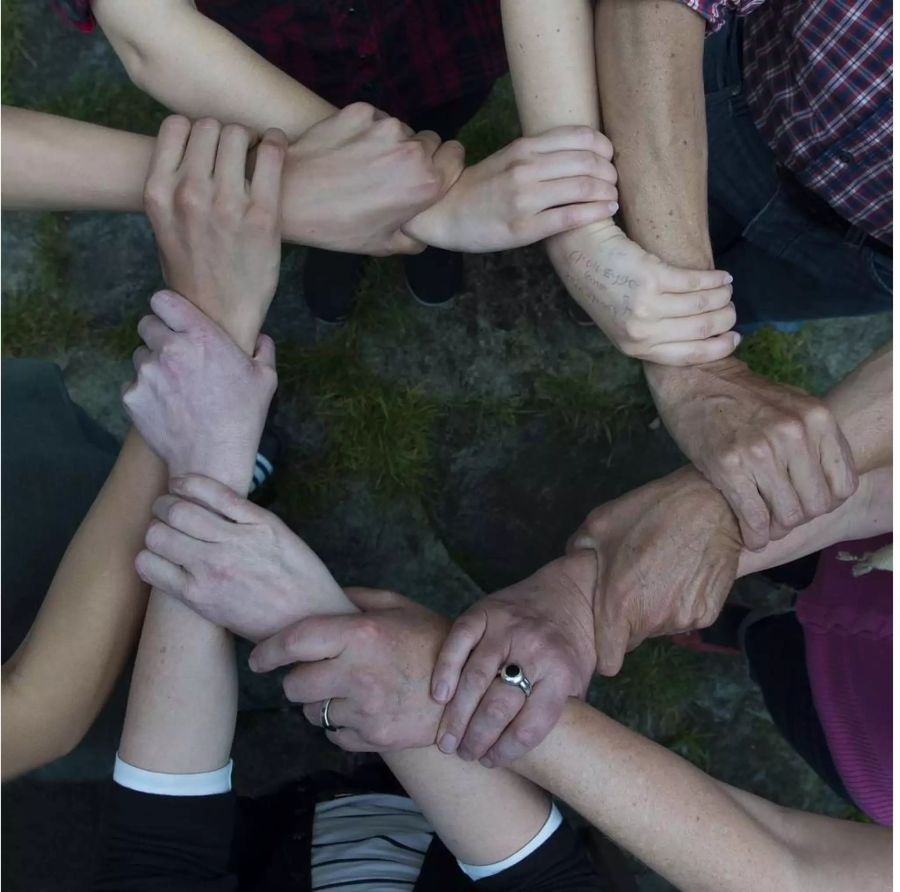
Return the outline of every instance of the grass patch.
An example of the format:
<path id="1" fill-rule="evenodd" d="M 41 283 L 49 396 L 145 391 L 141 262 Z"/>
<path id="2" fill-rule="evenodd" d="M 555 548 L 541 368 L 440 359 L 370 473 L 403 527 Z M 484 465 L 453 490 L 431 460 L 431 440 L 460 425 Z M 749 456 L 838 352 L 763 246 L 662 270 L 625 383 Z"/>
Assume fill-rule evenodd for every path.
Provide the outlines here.
<path id="1" fill-rule="evenodd" d="M 776 382 L 809 389 L 810 371 L 805 361 L 807 346 L 807 336 L 805 331 L 793 332 L 780 332 L 767 325 L 745 338 L 740 345 L 738 356 L 754 371 Z"/>
<path id="2" fill-rule="evenodd" d="M 87 341 L 91 330 L 91 321 L 89 317 L 62 297 L 28 289 L 5 296 L 2 305 L 2 343 L 4 356 L 23 357 L 55 355 Z"/>

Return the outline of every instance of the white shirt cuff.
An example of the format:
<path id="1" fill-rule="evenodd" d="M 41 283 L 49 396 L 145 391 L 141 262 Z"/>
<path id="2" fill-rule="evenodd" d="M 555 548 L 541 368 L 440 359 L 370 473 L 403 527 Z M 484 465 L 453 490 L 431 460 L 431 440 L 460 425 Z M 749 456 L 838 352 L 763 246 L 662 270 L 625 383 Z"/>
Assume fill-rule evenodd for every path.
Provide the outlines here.
<path id="1" fill-rule="evenodd" d="M 458 862 L 461 869 L 471 880 L 476 881 L 498 874 L 514 866 L 535 851 L 558 829 L 562 822 L 562 815 L 554 802 L 551 806 L 550 813 L 544 825 L 534 838 L 522 848 L 502 861 L 486 865 L 471 865 Z"/>
<path id="2" fill-rule="evenodd" d="M 143 793 L 172 796 L 207 796 L 228 793 L 231 789 L 231 776 L 233 763 L 231 759 L 223 768 L 208 772 L 189 774 L 172 774 L 145 770 L 129 764 L 120 759 L 117 754 L 115 761 L 113 781 L 121 786 Z"/>

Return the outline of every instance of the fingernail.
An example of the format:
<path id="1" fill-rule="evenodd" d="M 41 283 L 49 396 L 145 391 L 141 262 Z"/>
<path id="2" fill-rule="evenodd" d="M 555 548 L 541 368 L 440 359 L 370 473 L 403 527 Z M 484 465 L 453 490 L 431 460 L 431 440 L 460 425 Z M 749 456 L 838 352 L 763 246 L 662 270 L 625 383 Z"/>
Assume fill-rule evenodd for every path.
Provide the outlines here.
<path id="1" fill-rule="evenodd" d="M 616 202 L 611 202 L 609 206 L 610 212 L 611 214 L 615 214 L 617 212 L 619 208 L 619 204 Z"/>
<path id="2" fill-rule="evenodd" d="M 450 733 L 446 733 L 438 740 L 438 747 L 444 754 L 452 754 L 456 749 L 458 741 L 456 737 Z"/>
<path id="3" fill-rule="evenodd" d="M 450 693 L 449 686 L 446 682 L 439 682 L 434 689 L 433 695 L 435 700 L 442 703 L 448 701 Z"/>
<path id="4" fill-rule="evenodd" d="M 489 757 L 485 756 L 480 760 L 480 764 L 485 768 L 489 769 L 493 768 L 494 763 Z"/>
<path id="5" fill-rule="evenodd" d="M 733 282 L 733 276 L 730 274 L 726 274 L 725 277 L 725 284 L 729 284 Z"/>
<path id="6" fill-rule="evenodd" d="M 248 659 L 248 665 L 251 671 L 257 673 L 260 671 L 258 661 L 256 658 L 252 656 Z"/>
<path id="7" fill-rule="evenodd" d="M 734 332 L 734 344 L 736 348 L 742 341 L 742 336 L 738 333 Z"/>

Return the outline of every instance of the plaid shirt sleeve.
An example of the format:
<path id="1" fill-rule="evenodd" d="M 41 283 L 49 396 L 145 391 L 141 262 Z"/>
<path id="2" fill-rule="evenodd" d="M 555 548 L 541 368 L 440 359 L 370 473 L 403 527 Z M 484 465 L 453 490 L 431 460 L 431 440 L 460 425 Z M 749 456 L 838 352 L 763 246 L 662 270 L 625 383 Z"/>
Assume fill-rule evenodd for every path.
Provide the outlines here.
<path id="1" fill-rule="evenodd" d="M 63 20 L 84 32 L 91 32 L 96 24 L 91 10 L 90 0 L 51 0 L 52 7 Z"/>
<path id="2" fill-rule="evenodd" d="M 766 0 L 680 0 L 681 3 L 700 15 L 706 20 L 708 34 L 717 31 L 725 22 L 729 13 L 735 13 L 742 16 L 748 14 L 761 5 Z"/>

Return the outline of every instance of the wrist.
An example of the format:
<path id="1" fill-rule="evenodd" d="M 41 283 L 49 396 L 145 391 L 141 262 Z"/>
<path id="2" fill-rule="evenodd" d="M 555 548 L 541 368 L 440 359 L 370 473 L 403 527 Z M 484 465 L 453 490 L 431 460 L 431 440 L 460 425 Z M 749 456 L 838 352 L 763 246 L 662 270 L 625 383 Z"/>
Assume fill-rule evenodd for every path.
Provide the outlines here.
<path id="1" fill-rule="evenodd" d="M 611 217 L 582 227 L 557 234 L 546 239 L 545 244 L 550 259 L 555 263 L 564 261 L 571 252 L 577 250 L 585 250 L 586 246 L 592 249 L 596 249 L 611 241 L 626 237 Z"/>

